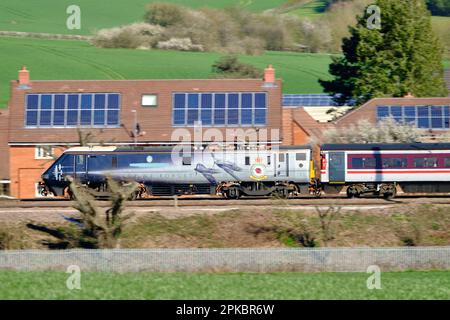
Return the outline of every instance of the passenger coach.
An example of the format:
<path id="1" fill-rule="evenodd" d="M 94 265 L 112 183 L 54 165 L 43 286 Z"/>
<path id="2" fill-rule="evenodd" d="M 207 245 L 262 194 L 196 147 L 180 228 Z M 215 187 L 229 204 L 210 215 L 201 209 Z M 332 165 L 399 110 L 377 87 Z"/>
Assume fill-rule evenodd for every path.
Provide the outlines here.
<path id="1" fill-rule="evenodd" d="M 394 196 L 400 190 L 406 193 L 450 193 L 450 144 L 414 143 L 416 144 L 327 144 L 321 146 L 321 182 L 326 193 L 339 193 L 346 185 L 348 197 L 356 197 L 365 193 L 371 193 L 389 198 Z"/>

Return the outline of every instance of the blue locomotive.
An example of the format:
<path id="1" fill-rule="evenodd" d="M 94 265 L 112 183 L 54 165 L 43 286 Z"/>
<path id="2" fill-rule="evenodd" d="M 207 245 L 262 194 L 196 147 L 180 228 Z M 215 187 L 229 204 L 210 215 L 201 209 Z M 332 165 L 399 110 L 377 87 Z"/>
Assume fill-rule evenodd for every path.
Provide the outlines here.
<path id="1" fill-rule="evenodd" d="M 80 183 L 100 193 L 106 192 L 106 178 L 109 177 L 125 183 L 131 181 L 138 182 L 140 186 L 135 197 L 193 194 L 221 194 L 227 198 L 237 199 L 242 196 L 264 196 L 275 195 L 286 197 L 309 191 L 310 183 L 314 176 L 311 146 L 281 147 L 276 150 L 197 150 L 183 148 L 179 150 L 155 147 L 132 148 L 110 147 L 79 147 L 66 150 L 42 175 L 44 189 L 56 196 L 69 196 L 69 183 L 66 177 L 70 176 Z"/>

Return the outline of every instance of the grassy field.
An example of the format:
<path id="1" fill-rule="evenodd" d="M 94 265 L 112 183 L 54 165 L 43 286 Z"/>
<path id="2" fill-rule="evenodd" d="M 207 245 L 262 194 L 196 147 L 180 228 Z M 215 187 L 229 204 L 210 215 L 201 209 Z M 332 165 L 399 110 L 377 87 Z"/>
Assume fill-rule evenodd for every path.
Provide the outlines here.
<path id="1" fill-rule="evenodd" d="M 160 0 L 111 0 L 107 2 L 99 0 L 77 0 L 75 4 L 73 0 L 42 0 L 38 1 L 32 0 L 2 0 L 0 6 L 0 30 L 37 32 L 71 34 L 90 34 L 95 30 L 100 28 L 111 27 L 143 20 L 144 10 L 146 4 L 153 2 L 162 1 Z M 164 0 L 164 2 L 169 2 L 195 8 L 207 6 L 210 7 L 221 8 L 236 5 L 243 7 L 251 11 L 263 11 L 269 9 L 275 8 L 287 2 L 287 0 L 191 0 Z M 81 30 L 68 30 L 66 27 L 66 21 L 69 15 L 66 12 L 67 7 L 73 4 L 79 5 L 81 12 Z"/>
<path id="2" fill-rule="evenodd" d="M 324 0 L 307 0 L 304 4 L 288 12 L 291 14 L 297 15 L 301 17 L 305 17 L 314 18 L 319 16 L 325 12 L 326 8 L 326 1 Z"/>
<path id="3" fill-rule="evenodd" d="M 207 78 L 211 77 L 211 65 L 222 55 L 215 53 L 203 53 L 172 51 L 120 49 L 103 49 L 94 47 L 85 42 L 12 38 L 0 38 L 0 100 L 0 107 L 4 107 L 9 95 L 9 81 L 17 78 L 17 71 L 22 65 L 26 65 L 31 73 L 31 79 L 164 79 Z M 260 56 L 242 56 L 241 60 L 262 68 L 272 63 L 277 70 L 277 76 L 284 79 L 283 91 L 287 93 L 320 93 L 322 90 L 317 80 L 329 76 L 327 71 L 331 56 L 324 54 L 305 54 L 282 52 L 269 52 Z"/>
<path id="4" fill-rule="evenodd" d="M 266 274 L 248 273 L 81 273 L 81 290 L 69 290 L 65 287 L 68 274 L 61 272 L 22 272 L 0 271 L 0 299 L 165 299 L 328 299 L 450 299 L 450 271 L 411 272 L 381 273 L 381 290 L 368 290 L 366 284 L 369 274 L 363 273 L 270 273 Z"/>

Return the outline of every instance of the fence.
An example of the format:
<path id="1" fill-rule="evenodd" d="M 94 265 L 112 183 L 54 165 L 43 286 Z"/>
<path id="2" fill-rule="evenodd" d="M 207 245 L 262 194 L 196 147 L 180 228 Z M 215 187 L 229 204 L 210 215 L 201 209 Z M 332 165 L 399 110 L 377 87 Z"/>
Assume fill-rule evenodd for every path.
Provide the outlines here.
<path id="1" fill-rule="evenodd" d="M 70 265 L 77 265 L 84 271 L 99 271 L 132 272 L 144 271 L 159 272 L 172 272 L 176 271 L 185 272 L 211 271 L 244 272 L 308 271 L 330 271 L 365 272 L 368 266 L 377 265 L 384 271 L 391 271 L 413 269 L 450 269 L 450 247 L 416 247 L 412 248 L 335 248 L 301 249 L 250 248 L 244 249 L 125 249 L 103 250 L 72 250 L 50 251 L 37 250 L 31 251 L 0 251 L 0 269 L 31 271 L 50 270 L 65 270 Z"/>

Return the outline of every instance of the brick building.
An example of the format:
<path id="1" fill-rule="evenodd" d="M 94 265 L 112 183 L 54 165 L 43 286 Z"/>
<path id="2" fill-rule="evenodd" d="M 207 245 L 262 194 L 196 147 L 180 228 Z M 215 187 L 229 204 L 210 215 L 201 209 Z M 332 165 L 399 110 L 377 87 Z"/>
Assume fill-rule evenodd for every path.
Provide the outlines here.
<path id="1" fill-rule="evenodd" d="M 234 141 L 235 137 L 228 137 L 234 130 L 244 130 L 253 129 L 257 132 L 266 130 L 268 134 L 258 138 L 258 142 L 270 145 L 282 143 L 282 133 L 277 133 L 281 127 L 282 115 L 282 82 L 275 78 L 275 71 L 270 65 L 265 71 L 264 79 L 219 79 L 197 80 L 138 80 L 52 81 L 30 80 L 30 73 L 25 67 L 19 71 L 18 81 L 11 81 L 11 96 L 6 110 L 2 110 L 0 116 L 0 153 L 2 162 L 0 166 L 0 179 L 3 190 L 18 198 L 32 198 L 36 196 L 37 184 L 42 173 L 63 150 L 69 146 L 79 144 L 81 135 L 84 139 L 93 138 L 91 142 L 96 143 L 119 145 L 161 145 L 174 144 L 180 139 L 179 134 L 174 142 L 173 131 L 182 128 L 181 135 L 195 137 L 194 123 L 201 122 L 203 132 L 211 128 L 221 133 L 226 141 Z"/>

